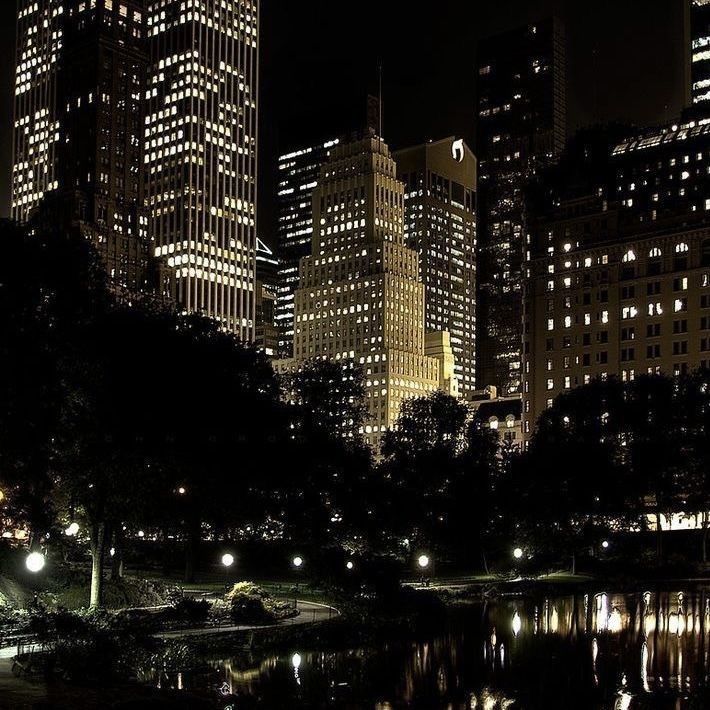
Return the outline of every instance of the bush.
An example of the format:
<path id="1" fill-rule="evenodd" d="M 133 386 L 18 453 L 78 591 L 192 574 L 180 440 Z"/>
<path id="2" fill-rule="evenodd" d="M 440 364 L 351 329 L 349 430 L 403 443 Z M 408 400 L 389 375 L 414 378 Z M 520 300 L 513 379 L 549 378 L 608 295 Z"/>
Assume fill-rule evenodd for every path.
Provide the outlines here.
<path id="1" fill-rule="evenodd" d="M 219 614 L 225 607 L 232 621 L 237 624 L 269 624 L 293 616 L 297 613 L 288 602 L 276 600 L 264 590 L 252 582 L 242 582 L 234 585 L 232 589 L 225 595 L 223 605 L 215 604 L 215 613 Z"/>

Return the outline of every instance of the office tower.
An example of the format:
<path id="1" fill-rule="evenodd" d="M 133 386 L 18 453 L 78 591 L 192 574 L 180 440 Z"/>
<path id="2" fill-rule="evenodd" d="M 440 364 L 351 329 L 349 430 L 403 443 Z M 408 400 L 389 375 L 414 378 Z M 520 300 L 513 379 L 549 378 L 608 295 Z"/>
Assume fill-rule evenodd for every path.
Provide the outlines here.
<path id="1" fill-rule="evenodd" d="M 575 169 L 574 160 L 564 160 L 546 184 L 546 197 L 531 224 L 531 256 L 525 290 L 524 399 L 523 415 L 525 436 L 530 436 L 540 415 L 560 393 L 599 378 L 617 377 L 630 381 L 640 374 L 657 373 L 676 376 L 710 364 L 710 125 L 691 122 L 648 130 L 612 145 L 596 171 L 587 163 L 582 170 Z M 573 179 L 574 174 L 591 176 L 586 187 Z M 578 152 L 588 160 L 590 147 L 582 145 Z"/>
<path id="2" fill-rule="evenodd" d="M 396 152 L 394 156 L 399 178 L 405 185 L 405 243 L 419 253 L 420 275 L 425 287 L 425 327 L 427 331 L 445 331 L 449 333 L 451 346 L 455 359 L 455 371 L 460 394 L 466 396 L 475 390 L 476 370 L 476 159 L 464 141 L 452 137 Z"/>
<path id="3" fill-rule="evenodd" d="M 295 292 L 298 286 L 300 260 L 310 254 L 313 230 L 312 193 L 317 184 L 322 165 L 328 161 L 332 149 L 341 142 L 336 137 L 280 156 L 278 167 L 278 247 L 279 269 L 277 291 L 276 316 L 279 342 L 278 353 L 280 358 L 290 358 L 293 354 L 294 300 Z"/>
<path id="4" fill-rule="evenodd" d="M 277 292 L 278 269 L 279 263 L 273 252 L 262 240 L 257 238 L 256 251 L 257 292 L 256 303 L 256 324 L 255 345 L 262 350 L 269 357 L 276 357 L 278 348 L 278 332 L 276 326 L 275 311 Z"/>
<path id="5" fill-rule="evenodd" d="M 418 276 L 418 253 L 406 246 L 404 239 L 404 184 L 396 178 L 396 165 L 386 144 L 372 135 L 361 140 L 334 148 L 328 162 L 322 167 L 318 184 L 313 194 L 313 226 L 312 253 L 301 260 L 299 285 L 295 297 L 294 360 L 277 363 L 277 369 L 292 369 L 309 359 L 325 357 L 361 365 L 365 376 L 367 415 L 363 433 L 371 446 L 378 452 L 384 432 L 395 424 L 401 403 L 405 398 L 424 395 L 447 385 L 454 387 L 450 347 L 444 337 L 430 336 L 428 356 L 424 322 L 424 287 Z"/>
<path id="6" fill-rule="evenodd" d="M 565 57 L 564 30 L 558 20 L 550 19 L 484 40 L 479 46 L 477 62 L 478 84 L 478 127 L 476 155 L 479 161 L 479 312 L 479 385 L 496 385 L 503 396 L 519 392 L 521 387 L 522 305 L 522 272 L 526 249 L 524 195 L 527 183 L 541 168 L 553 162 L 564 146 L 566 127 Z"/>
<path id="7" fill-rule="evenodd" d="M 690 90 L 691 102 L 693 106 L 707 113 L 710 106 L 710 0 L 690 0 L 690 45 L 689 49 L 690 67 L 690 79 L 691 83 Z"/>
<path id="8" fill-rule="evenodd" d="M 148 289 L 149 265 L 145 218 L 142 212 L 142 99 L 147 62 L 143 0 L 100 0 L 91 3 L 78 0 L 20 1 L 18 17 L 18 45 L 15 96 L 15 124 L 12 213 L 15 219 L 44 226 L 77 231 L 95 245 L 114 287 L 134 294 Z"/>
<path id="9" fill-rule="evenodd" d="M 145 198 L 154 255 L 163 257 L 174 273 L 176 300 L 186 311 L 205 313 L 245 340 L 254 339 L 256 290 L 255 259 L 256 244 L 257 102 L 259 0 L 148 0 L 147 25 L 150 59 L 147 81 L 147 112 L 145 120 Z"/>

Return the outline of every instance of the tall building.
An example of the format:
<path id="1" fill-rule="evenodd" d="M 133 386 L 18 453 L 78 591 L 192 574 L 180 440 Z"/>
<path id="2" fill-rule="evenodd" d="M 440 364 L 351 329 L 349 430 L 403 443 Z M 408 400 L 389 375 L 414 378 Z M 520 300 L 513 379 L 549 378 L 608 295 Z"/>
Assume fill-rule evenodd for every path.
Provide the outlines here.
<path id="1" fill-rule="evenodd" d="M 477 61 L 478 87 L 478 126 L 476 154 L 479 160 L 479 290 L 480 294 L 479 327 L 479 384 L 497 386 L 503 396 L 520 392 L 522 379 L 521 360 L 522 334 L 522 281 L 526 244 L 524 197 L 527 182 L 542 168 L 552 162 L 563 149 L 566 131 L 566 67 L 564 30 L 559 21 L 553 18 L 484 40 L 479 46 Z"/>
<path id="2" fill-rule="evenodd" d="M 294 304 L 295 292 L 298 286 L 300 260 L 310 254 L 313 234 L 313 220 L 312 193 L 317 184 L 322 166 L 329 160 L 332 149 L 341 142 L 337 138 L 328 140 L 284 154 L 278 160 L 278 247 L 279 269 L 277 290 L 276 317 L 278 332 L 278 353 L 280 358 L 290 358 L 293 354 Z"/>
<path id="3" fill-rule="evenodd" d="M 256 310 L 256 322 L 255 345 L 263 351 L 267 356 L 272 358 L 277 356 L 278 346 L 278 332 L 276 326 L 275 312 L 277 293 L 278 267 L 279 263 L 273 252 L 262 240 L 257 238 L 256 255 L 257 287 Z"/>
<path id="4" fill-rule="evenodd" d="M 147 105 L 144 134 L 146 183 L 145 196 L 149 228 L 155 255 L 164 258 L 174 274 L 177 302 L 187 311 L 200 312 L 219 321 L 226 328 L 246 340 L 254 339 L 256 298 L 257 107 L 259 0 L 147 0 L 147 32 L 151 59 L 147 79 Z"/>
<path id="5" fill-rule="evenodd" d="M 675 376 L 710 364 L 710 120 L 651 129 L 610 146 L 599 170 L 574 170 L 574 161 L 562 161 L 557 175 L 549 178 L 544 203 L 535 208 L 536 218 L 531 221 L 531 255 L 525 287 L 524 399 L 523 414 L 525 435 L 530 436 L 539 417 L 558 394 L 598 378 L 618 377 L 627 381 L 643 373 L 660 373 Z M 587 188 L 573 179 L 574 173 L 588 176 Z M 589 146 L 582 146 L 579 155 L 590 156 Z"/>
<path id="6" fill-rule="evenodd" d="M 147 63 L 144 0 L 83 2 L 79 0 L 20 0 L 18 14 L 18 34 L 15 90 L 14 154 L 12 184 L 12 217 L 21 222 L 31 221 L 78 231 L 96 246 L 113 284 L 120 289 L 135 293 L 147 289 L 149 259 L 146 232 L 146 222 L 142 209 L 142 111 Z"/>
<path id="7" fill-rule="evenodd" d="M 450 335 L 450 343 L 455 359 L 455 371 L 460 393 L 465 397 L 476 389 L 476 159 L 464 141 L 452 137 L 399 151 L 394 154 L 399 178 L 405 185 L 405 221 L 404 232 L 406 244 L 419 253 L 420 276 L 425 286 L 425 327 L 427 331 L 447 331 Z"/>
<path id="8" fill-rule="evenodd" d="M 690 45 L 689 49 L 690 69 L 690 79 L 691 83 L 690 90 L 691 102 L 694 107 L 702 110 L 707 114 L 710 107 L 710 0 L 690 0 Z"/>
<path id="9" fill-rule="evenodd" d="M 295 297 L 294 360 L 277 363 L 277 369 L 292 368 L 309 359 L 324 357 L 361 364 L 365 376 L 367 415 L 363 433 L 372 447 L 378 451 L 384 432 L 395 424 L 401 403 L 405 398 L 424 395 L 446 386 L 455 387 L 450 347 L 443 336 L 426 338 L 424 323 L 424 287 L 419 278 L 418 253 L 404 244 L 404 184 L 396 177 L 396 165 L 386 144 L 372 135 L 361 140 L 334 148 L 328 162 L 322 167 L 318 184 L 313 194 L 313 224 L 312 253 L 301 260 L 299 285 Z"/>

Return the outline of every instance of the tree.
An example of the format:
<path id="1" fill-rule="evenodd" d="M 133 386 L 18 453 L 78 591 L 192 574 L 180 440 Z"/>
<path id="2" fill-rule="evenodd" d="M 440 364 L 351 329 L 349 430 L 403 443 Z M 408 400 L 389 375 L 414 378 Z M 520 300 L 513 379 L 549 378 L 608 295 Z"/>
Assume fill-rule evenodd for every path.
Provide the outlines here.
<path id="1" fill-rule="evenodd" d="M 285 522 L 286 534 L 297 546 L 310 548 L 312 556 L 319 556 L 330 546 L 352 549 L 363 547 L 372 517 L 365 492 L 371 485 L 372 454 L 362 435 L 365 410 L 365 392 L 362 369 L 353 362 L 316 359 L 305 363 L 296 371 L 282 376 L 282 390 L 286 408 L 289 435 L 281 464 L 275 463 L 271 488 L 278 492 L 274 514 Z"/>

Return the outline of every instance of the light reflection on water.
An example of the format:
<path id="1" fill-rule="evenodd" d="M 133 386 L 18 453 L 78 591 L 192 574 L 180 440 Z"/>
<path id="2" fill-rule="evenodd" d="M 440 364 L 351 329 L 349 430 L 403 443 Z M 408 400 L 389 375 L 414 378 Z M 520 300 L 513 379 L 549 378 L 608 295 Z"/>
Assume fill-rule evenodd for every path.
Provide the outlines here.
<path id="1" fill-rule="evenodd" d="M 379 648 L 326 652 L 299 648 L 282 656 L 262 658 L 211 659 L 208 672 L 181 672 L 179 686 L 209 693 L 219 708 L 306 708 L 317 707 L 394 709 L 404 707 L 438 708 L 456 710 L 535 710 L 539 708 L 589 708 L 595 710 L 693 710 L 710 707 L 710 695 L 706 693 L 710 623 L 710 597 L 707 592 L 616 594 L 601 592 L 540 599 L 516 598 L 478 605 L 454 616 L 440 633 L 413 641 L 391 640 Z M 177 678 L 163 678 L 162 686 L 178 687 Z"/>

